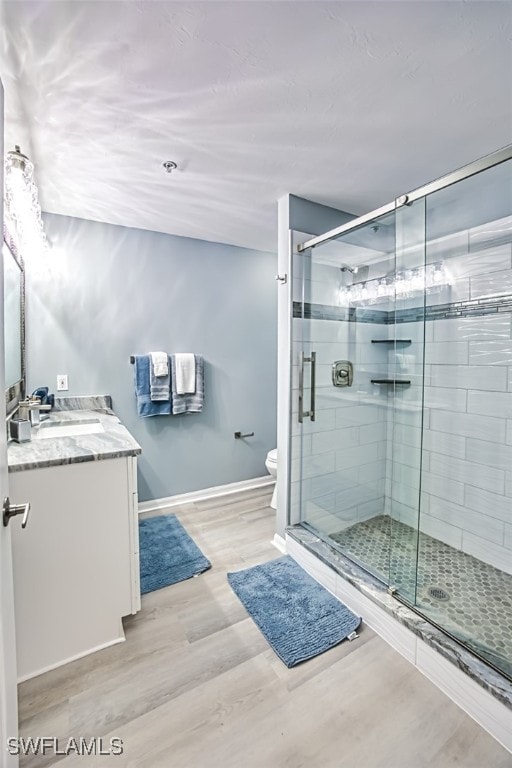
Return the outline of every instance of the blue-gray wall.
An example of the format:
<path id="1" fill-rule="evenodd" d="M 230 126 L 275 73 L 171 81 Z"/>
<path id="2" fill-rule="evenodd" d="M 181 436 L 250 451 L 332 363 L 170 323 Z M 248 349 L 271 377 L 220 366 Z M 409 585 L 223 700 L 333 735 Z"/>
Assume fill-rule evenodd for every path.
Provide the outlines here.
<path id="1" fill-rule="evenodd" d="M 323 234 L 344 224 L 354 218 L 354 215 L 340 210 L 293 195 L 288 195 L 287 200 L 288 218 L 287 227 L 293 230 L 310 234 L 314 236 Z"/>
<path id="2" fill-rule="evenodd" d="M 51 248 L 44 262 L 27 260 L 27 370 L 29 391 L 44 384 L 55 392 L 57 373 L 69 374 L 69 395 L 112 394 L 115 412 L 144 449 L 139 461 L 139 499 L 159 498 L 265 475 L 264 456 L 276 443 L 276 356 L 277 336 L 276 255 L 230 246 L 47 214 L 43 217 Z M 191 351 L 204 356 L 206 397 L 203 414 L 143 419 L 137 418 L 133 387 L 133 369 L 128 356 L 158 349 L 170 352 Z M 255 437 L 246 441 L 234 440 L 234 430 L 255 431 Z"/>

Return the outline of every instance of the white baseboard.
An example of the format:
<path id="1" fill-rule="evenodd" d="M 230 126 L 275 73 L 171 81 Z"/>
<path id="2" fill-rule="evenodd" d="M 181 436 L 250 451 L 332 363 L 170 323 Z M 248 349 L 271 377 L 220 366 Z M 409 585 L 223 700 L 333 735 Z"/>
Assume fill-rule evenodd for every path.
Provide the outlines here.
<path id="1" fill-rule="evenodd" d="M 124 635 L 77 654 L 51 665 L 45 667 L 34 672 L 18 677 L 17 682 L 19 684 L 33 678 L 72 662 L 85 657 L 91 654 L 104 649 L 120 643 L 125 642 L 125 636 Z"/>
<path id="2" fill-rule="evenodd" d="M 138 503 L 138 508 L 139 514 L 176 506 L 183 504 L 196 502 L 244 491 L 273 485 L 275 481 L 273 477 L 269 475 L 268 476 L 260 477 L 220 486 L 212 487 L 178 495 Z"/>
<path id="3" fill-rule="evenodd" d="M 283 554 L 287 554 L 286 542 L 284 538 L 280 534 L 275 533 L 272 541 L 270 542 Z"/>

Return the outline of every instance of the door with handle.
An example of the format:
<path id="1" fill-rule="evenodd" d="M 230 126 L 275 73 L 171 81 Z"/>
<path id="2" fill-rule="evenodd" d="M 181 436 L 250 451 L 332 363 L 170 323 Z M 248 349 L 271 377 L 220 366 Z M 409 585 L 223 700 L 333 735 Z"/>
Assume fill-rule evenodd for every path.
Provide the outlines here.
<path id="1" fill-rule="evenodd" d="M 370 409 L 361 404 L 356 381 L 360 371 L 355 346 L 356 314 L 340 305 L 340 286 L 343 276 L 335 256 L 338 245 L 329 244 L 328 248 L 320 246 L 298 252 L 294 260 L 292 343 L 292 425 L 290 479 L 290 523 L 304 523 L 322 536 L 340 530 L 354 516 L 354 512 L 371 497 L 372 490 L 367 489 L 367 479 L 357 465 L 368 456 L 373 459 L 374 447 L 359 447 L 359 423 L 368 424 L 364 419 Z M 371 430 L 367 429 L 364 436 L 371 440 Z M 347 261 L 341 253 L 338 262 Z"/>
<path id="2" fill-rule="evenodd" d="M 18 737 L 17 708 L 17 683 L 14 617 L 14 607 L 10 529 L 10 525 L 0 525 L 0 751 L 2 768 L 15 768 L 18 764 L 18 757 L 8 751 L 8 739 Z M 0 498 L 4 499 L 8 497 L 7 448 L 6 443 L 6 431 L 3 427 L 0 431 Z M 3 256 L 0 255 L 0 381 L 4 383 L 4 353 Z M 2 157 L 4 156 L 3 133 L 4 128 L 3 109 L 3 88 L 0 81 L 0 148 Z M 0 189 L 3 189 L 3 161 L 0 165 Z M 2 399 L 3 404 L 0 415 L 5 424 L 5 398 Z M 0 215 L 0 222 L 3 226 L 3 209 Z"/>
<path id="3" fill-rule="evenodd" d="M 351 241 L 341 242 L 337 239 L 298 251 L 300 280 L 294 275 L 293 361 L 295 365 L 295 418 L 292 428 L 291 501 L 300 512 L 291 522 L 300 522 L 321 538 L 339 544 L 338 535 L 372 515 L 383 500 L 385 462 L 382 457 L 386 426 L 381 404 L 386 395 L 375 393 L 369 379 L 380 371 L 378 367 L 374 370 L 368 360 L 372 352 L 386 362 L 388 353 L 385 345 L 370 347 L 373 338 L 387 338 L 388 328 L 382 323 L 375 329 L 382 313 L 359 307 L 355 299 L 347 298 L 347 286 L 358 282 L 357 260 L 368 254 Z"/>

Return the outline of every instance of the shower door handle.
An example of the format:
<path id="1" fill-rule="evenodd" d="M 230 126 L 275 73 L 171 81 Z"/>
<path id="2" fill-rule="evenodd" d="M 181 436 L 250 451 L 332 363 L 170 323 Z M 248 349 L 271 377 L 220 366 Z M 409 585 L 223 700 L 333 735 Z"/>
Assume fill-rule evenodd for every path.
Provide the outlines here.
<path id="1" fill-rule="evenodd" d="M 310 405 L 310 409 L 309 413 L 311 421 L 315 421 L 315 400 L 316 378 L 316 352 L 311 352 L 310 360 L 311 362 L 311 390 Z"/>
<path id="2" fill-rule="evenodd" d="M 312 352 L 308 358 L 302 351 L 299 372 L 299 390 L 298 413 L 298 419 L 299 423 L 303 423 L 305 417 L 309 417 L 311 421 L 315 421 L 315 396 L 316 374 L 316 353 Z M 311 362 L 311 385 L 310 408 L 308 411 L 304 411 L 304 367 L 307 362 Z"/>

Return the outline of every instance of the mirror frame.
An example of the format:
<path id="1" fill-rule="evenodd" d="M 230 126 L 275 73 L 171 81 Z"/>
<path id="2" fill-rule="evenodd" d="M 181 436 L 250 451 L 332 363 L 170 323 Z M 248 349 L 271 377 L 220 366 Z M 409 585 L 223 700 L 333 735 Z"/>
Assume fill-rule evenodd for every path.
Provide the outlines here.
<path id="1" fill-rule="evenodd" d="M 18 266 L 20 270 L 20 316 L 19 320 L 20 324 L 21 364 L 21 375 L 19 380 L 10 386 L 5 388 L 6 413 L 7 417 L 13 414 L 19 403 L 25 397 L 26 375 L 25 350 L 25 266 L 23 258 L 17 247 L 13 238 L 4 224 L 3 231 L 3 243 L 7 247 Z"/>

